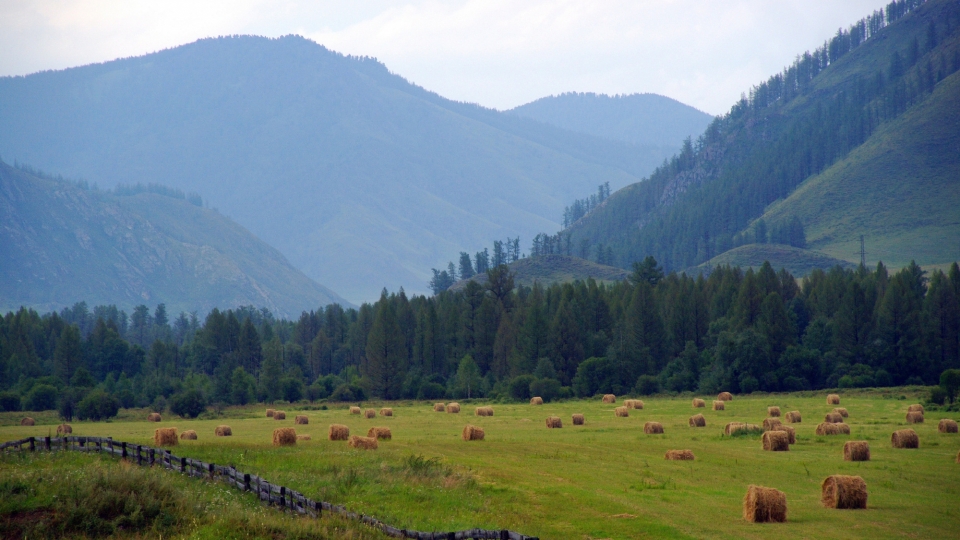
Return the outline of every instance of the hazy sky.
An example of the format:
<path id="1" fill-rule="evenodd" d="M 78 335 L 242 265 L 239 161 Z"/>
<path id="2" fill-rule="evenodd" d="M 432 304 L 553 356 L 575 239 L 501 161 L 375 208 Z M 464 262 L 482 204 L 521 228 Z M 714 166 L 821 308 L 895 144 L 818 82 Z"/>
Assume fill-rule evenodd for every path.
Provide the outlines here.
<path id="1" fill-rule="evenodd" d="M 879 0 L 657 0 L 566 1 L 562 0 L 473 0 L 447 1 L 334 0 L 319 2 L 279 0 L 180 1 L 140 2 L 128 0 L 0 0 L 0 75 L 18 75 L 144 54 L 211 36 L 234 34 L 281 35 L 297 33 L 345 54 L 373 56 L 410 81 L 449 98 L 504 109 L 564 91 L 590 91 L 607 94 L 649 92 L 667 95 L 713 114 L 725 113 L 746 89 L 789 64 L 799 52 L 815 48 L 837 31 L 885 4 Z"/>

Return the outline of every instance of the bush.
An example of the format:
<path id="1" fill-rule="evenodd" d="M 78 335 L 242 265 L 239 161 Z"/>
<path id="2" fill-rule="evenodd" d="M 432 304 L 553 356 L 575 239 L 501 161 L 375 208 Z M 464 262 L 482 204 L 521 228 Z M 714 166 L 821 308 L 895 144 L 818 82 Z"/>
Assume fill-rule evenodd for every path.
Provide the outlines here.
<path id="1" fill-rule="evenodd" d="M 0 411 L 7 412 L 19 411 L 21 406 L 21 397 L 15 392 L 8 392 L 10 391 L 0 393 Z"/>
<path id="2" fill-rule="evenodd" d="M 932 389 L 929 398 L 929 402 L 939 405 L 945 405 L 949 398 L 947 392 L 941 387 L 937 386 Z"/>
<path id="3" fill-rule="evenodd" d="M 942 372 L 940 379 L 940 386 L 946 393 L 952 404 L 956 400 L 960 391 L 960 369 L 949 369 Z"/>
<path id="4" fill-rule="evenodd" d="M 171 397 L 170 402 L 170 408 L 173 413 L 185 418 L 195 418 L 205 411 L 206 407 L 206 401 L 201 391 L 194 389 L 182 392 Z"/>
<path id="5" fill-rule="evenodd" d="M 544 378 L 546 379 L 536 379 L 531 383 L 529 388 L 531 396 L 537 396 L 542 397 L 545 402 L 549 402 L 556 398 L 560 394 L 561 384 L 557 379 Z"/>
<path id="6" fill-rule="evenodd" d="M 83 399 L 84 395 L 85 389 L 67 387 L 61 394 L 58 406 L 59 417 L 67 421 L 72 421 L 73 417 L 76 413 L 78 403 Z"/>
<path id="7" fill-rule="evenodd" d="M 586 397 L 593 396 L 599 393 L 618 393 L 619 388 L 617 371 L 612 360 L 605 357 L 592 357 L 580 363 L 572 382 L 572 390 L 580 397 Z"/>
<path id="8" fill-rule="evenodd" d="M 166 398 L 162 395 L 157 395 L 156 397 L 150 405 L 149 408 L 151 412 L 162 413 L 166 410 L 167 406 L 167 402 Z"/>
<path id="9" fill-rule="evenodd" d="M 292 377 L 286 377 L 281 380 L 281 386 L 284 399 L 289 402 L 293 403 L 302 399 L 305 393 L 303 383 L 298 378 Z"/>
<path id="10" fill-rule="evenodd" d="M 24 409 L 31 411 L 40 411 L 53 410 L 57 408 L 58 392 L 55 386 L 44 384 L 40 384 L 33 387 L 27 395 L 24 401 Z"/>
<path id="11" fill-rule="evenodd" d="M 76 411 L 77 417 L 81 420 L 92 420 L 97 421 L 115 417 L 119 411 L 120 405 L 119 400 L 112 396 L 101 390 L 93 390 L 77 405 Z"/>
<path id="12" fill-rule="evenodd" d="M 660 390 L 659 380 L 655 377 L 651 375 L 642 375 L 637 379 L 636 390 L 640 395 L 652 395 L 658 393 Z"/>
<path id="13" fill-rule="evenodd" d="M 120 403 L 123 408 L 132 408 L 135 403 L 135 396 L 131 390 L 127 389 L 123 389 L 116 393 L 116 396 Z"/>
<path id="14" fill-rule="evenodd" d="M 345 383 L 338 386 L 330 396 L 330 400 L 335 401 L 349 402 L 360 401 L 366 399 L 365 393 L 361 387 L 355 384 Z"/>
<path id="15" fill-rule="evenodd" d="M 512 398 L 520 400 L 529 400 L 531 397 L 531 384 L 537 379 L 532 375 L 527 374 L 523 375 L 519 375 L 511 380 L 508 387 L 508 392 Z"/>
<path id="16" fill-rule="evenodd" d="M 433 400 L 442 398 L 446 395 L 446 390 L 444 386 L 435 382 L 426 382 L 421 384 L 416 397 L 420 400 Z"/>

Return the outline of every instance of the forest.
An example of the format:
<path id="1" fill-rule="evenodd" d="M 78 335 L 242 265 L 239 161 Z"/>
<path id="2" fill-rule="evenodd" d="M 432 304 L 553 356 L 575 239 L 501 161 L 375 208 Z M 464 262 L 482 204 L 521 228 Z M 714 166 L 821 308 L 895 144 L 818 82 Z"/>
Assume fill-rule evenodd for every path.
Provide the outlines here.
<path id="1" fill-rule="evenodd" d="M 268 310 L 249 307 L 212 311 L 201 321 L 196 313 L 169 317 L 164 305 L 136 307 L 130 315 L 114 306 L 89 307 L 84 303 L 43 315 L 24 307 L 0 318 L 0 409 L 41 410 L 59 408 L 63 416 L 110 417 L 118 407 L 149 406 L 195 416 L 206 407 L 262 401 L 477 398 L 522 400 L 536 394 L 548 400 L 605 393 L 752 392 L 937 383 L 943 370 L 960 368 L 960 267 L 928 273 L 914 263 L 893 274 L 881 263 L 874 268 L 816 270 L 802 280 L 767 263 L 755 270 L 718 266 L 706 275 L 666 274 L 652 256 L 634 265 L 630 280 L 609 284 L 590 281 L 517 288 L 506 264 L 490 268 L 485 286 L 471 281 L 460 291 L 445 291 L 430 297 L 383 292 L 379 301 L 348 310 L 334 304 L 302 314 L 298 320 L 276 319 Z"/>

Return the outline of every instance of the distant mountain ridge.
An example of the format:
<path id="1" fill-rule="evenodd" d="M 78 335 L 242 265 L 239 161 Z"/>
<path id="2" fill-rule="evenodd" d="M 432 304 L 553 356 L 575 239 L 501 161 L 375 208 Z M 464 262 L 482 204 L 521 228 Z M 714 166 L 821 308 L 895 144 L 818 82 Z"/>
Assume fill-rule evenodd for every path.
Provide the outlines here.
<path id="1" fill-rule="evenodd" d="M 585 281 L 591 278 L 598 282 L 612 282 L 621 281 L 628 278 L 629 272 L 622 269 L 595 263 L 578 257 L 558 254 L 550 254 L 523 258 L 508 264 L 509 271 L 513 274 L 515 284 L 530 287 L 537 283 L 545 287 L 557 283 L 568 283 L 576 280 Z M 482 273 L 454 283 L 450 290 L 455 291 L 463 289 L 469 281 L 474 281 L 482 285 L 487 283 L 487 273 Z"/>

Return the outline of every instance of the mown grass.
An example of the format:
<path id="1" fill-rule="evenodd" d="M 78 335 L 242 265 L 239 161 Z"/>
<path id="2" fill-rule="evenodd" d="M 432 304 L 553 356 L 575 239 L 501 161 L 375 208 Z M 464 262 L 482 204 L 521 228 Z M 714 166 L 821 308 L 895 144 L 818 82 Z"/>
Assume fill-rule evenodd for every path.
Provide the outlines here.
<path id="1" fill-rule="evenodd" d="M 631 410 L 628 418 L 614 418 L 614 405 L 603 405 L 598 399 L 544 404 L 494 404 L 494 417 L 475 417 L 469 403 L 459 415 L 432 412 L 432 403 L 393 403 L 394 417 L 369 420 L 347 413 L 346 406 L 306 412 L 311 424 L 295 426 L 298 433 L 312 434 L 313 440 L 284 449 L 271 447 L 272 428 L 293 425 L 294 404 L 285 406 L 289 421 L 265 419 L 263 406 L 229 410 L 230 420 L 168 420 L 159 425 L 198 430 L 200 439 L 180 443 L 175 453 L 238 467 L 301 491 L 311 497 L 347 505 L 351 510 L 373 515 L 396 526 L 424 530 L 450 530 L 476 527 L 508 528 L 545 538 L 768 538 L 774 535 L 811 538 L 891 538 L 908 533 L 920 537 L 955 537 L 960 523 L 960 464 L 955 463 L 960 437 L 936 433 L 937 420 L 960 413 L 928 411 L 925 424 L 914 425 L 922 440 L 920 450 L 894 450 L 888 441 L 893 430 L 905 427 L 906 405 L 919 401 L 922 388 L 844 393 L 841 405 L 850 411 L 851 436 L 815 436 L 815 427 L 833 407 L 825 404 L 825 393 L 738 396 L 722 411 L 692 409 L 689 398 L 645 398 L 644 410 Z M 804 423 L 796 424 L 797 442 L 789 452 L 763 452 L 758 435 L 723 436 L 726 422 L 761 423 L 770 405 L 802 412 Z M 831 511 L 820 506 L 820 482 L 831 473 L 863 475 L 870 492 L 868 511 Z M 789 522 L 775 525 L 748 524 L 741 519 L 741 500 L 749 484 L 765 485 L 787 492 Z M 156 425 L 135 419 L 108 423 L 74 423 L 75 433 L 149 443 Z M 369 426 L 388 425 L 394 434 L 375 451 L 358 451 L 325 439 L 329 423 L 346 423 L 354 434 L 365 434 Z M 862 464 L 842 461 L 843 441 L 870 440 L 873 460 Z M 0 427 L 0 440 L 46 434 L 52 426 L 18 427 Z M 468 422 L 485 428 L 485 441 L 462 442 L 459 432 Z M 666 450 L 691 448 L 698 458 L 692 462 L 664 461 Z M 650 419 L 664 423 L 664 435 L 643 435 L 642 424 Z M 698 411 L 708 419 L 706 428 L 689 428 L 687 419 Z M 234 437 L 213 437 L 213 429 L 221 422 L 232 426 Z M 546 429 L 544 419 L 551 414 L 565 419 L 563 429 Z M 575 411 L 586 414 L 586 426 L 574 426 L 567 421 Z"/>

